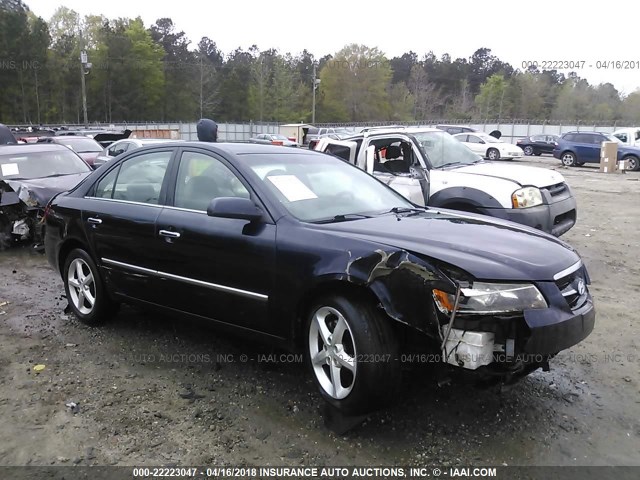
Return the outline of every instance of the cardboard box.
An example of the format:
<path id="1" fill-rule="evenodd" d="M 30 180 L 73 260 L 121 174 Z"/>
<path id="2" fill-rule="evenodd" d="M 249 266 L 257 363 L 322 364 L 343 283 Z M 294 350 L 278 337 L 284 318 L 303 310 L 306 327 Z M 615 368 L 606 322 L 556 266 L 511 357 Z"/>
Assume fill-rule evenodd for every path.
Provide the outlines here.
<path id="1" fill-rule="evenodd" d="M 600 172 L 605 173 L 615 173 L 616 171 L 617 158 L 618 144 L 617 142 L 602 142 L 601 150 L 600 165 Z"/>
<path id="2" fill-rule="evenodd" d="M 616 172 L 618 173 L 622 173 L 622 174 L 626 173 L 626 171 L 628 167 L 628 160 L 620 160 L 617 164 L 616 168 Z"/>

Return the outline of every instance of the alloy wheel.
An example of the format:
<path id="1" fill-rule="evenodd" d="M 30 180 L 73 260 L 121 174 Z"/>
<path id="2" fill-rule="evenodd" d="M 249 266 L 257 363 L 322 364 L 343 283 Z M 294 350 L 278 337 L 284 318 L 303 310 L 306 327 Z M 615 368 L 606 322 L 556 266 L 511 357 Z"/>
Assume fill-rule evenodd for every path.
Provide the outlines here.
<path id="1" fill-rule="evenodd" d="M 331 397 L 335 399 L 343 399 L 350 394 L 355 384 L 357 368 L 355 345 L 350 327 L 344 316 L 336 309 L 326 306 L 322 306 L 313 314 L 309 330 L 309 350 L 312 367 L 321 388 Z"/>
<path id="2" fill-rule="evenodd" d="M 96 300 L 96 286 L 93 274 L 88 264 L 82 258 L 76 258 L 71 263 L 68 270 L 67 282 L 69 286 L 70 300 L 78 311 L 86 316 L 91 313 L 94 307 Z"/>

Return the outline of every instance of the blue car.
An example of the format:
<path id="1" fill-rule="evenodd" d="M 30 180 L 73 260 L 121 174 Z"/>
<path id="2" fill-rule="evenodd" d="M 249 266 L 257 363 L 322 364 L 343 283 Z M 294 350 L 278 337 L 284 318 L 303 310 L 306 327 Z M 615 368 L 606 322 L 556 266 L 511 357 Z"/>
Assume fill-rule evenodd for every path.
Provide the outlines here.
<path id="1" fill-rule="evenodd" d="M 634 147 L 624 146 L 618 139 L 611 135 L 599 132 L 567 132 L 558 141 L 553 151 L 554 157 L 560 159 L 563 165 L 568 166 L 580 166 L 586 163 L 600 163 L 601 143 L 607 141 L 619 142 L 617 160 L 626 160 L 628 165 L 627 169 L 636 171 L 640 169 L 640 148 Z"/>

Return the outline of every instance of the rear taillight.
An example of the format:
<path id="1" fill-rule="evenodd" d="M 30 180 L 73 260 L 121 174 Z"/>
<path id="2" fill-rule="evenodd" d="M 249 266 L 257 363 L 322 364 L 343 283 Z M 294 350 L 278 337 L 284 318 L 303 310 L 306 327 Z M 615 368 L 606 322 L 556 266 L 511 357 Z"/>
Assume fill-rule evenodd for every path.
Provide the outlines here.
<path id="1" fill-rule="evenodd" d="M 297 141 L 296 137 L 288 137 L 288 140 L 295 142 Z"/>

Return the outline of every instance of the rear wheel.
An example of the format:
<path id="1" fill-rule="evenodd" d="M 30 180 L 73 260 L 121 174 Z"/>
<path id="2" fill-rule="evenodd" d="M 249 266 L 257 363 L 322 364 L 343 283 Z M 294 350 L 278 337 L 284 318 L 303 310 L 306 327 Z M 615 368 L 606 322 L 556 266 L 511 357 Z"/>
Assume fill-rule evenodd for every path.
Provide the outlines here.
<path id="1" fill-rule="evenodd" d="M 563 165 L 568 167 L 572 167 L 577 165 L 577 159 L 574 153 L 570 152 L 564 152 L 561 157 L 561 161 Z"/>
<path id="2" fill-rule="evenodd" d="M 487 158 L 490 160 L 496 160 L 500 159 L 500 154 L 498 150 L 494 148 L 490 148 L 487 152 Z"/>
<path id="3" fill-rule="evenodd" d="M 628 170 L 631 170 L 636 171 L 640 170 L 640 160 L 638 157 L 634 156 L 627 156 L 622 160 L 626 160 L 628 165 Z"/>
<path id="4" fill-rule="evenodd" d="M 316 384 L 322 396 L 326 401 L 345 415 L 363 414 L 382 406 L 389 401 L 395 392 L 398 379 L 397 342 L 388 321 L 370 300 L 359 294 L 346 296 L 340 295 L 328 295 L 321 298 L 310 309 L 306 324 L 307 339 L 305 353 Z"/>
<path id="5" fill-rule="evenodd" d="M 67 298 L 73 312 L 78 319 L 87 325 L 94 326 L 102 324 L 115 313 L 117 306 L 108 297 L 101 279 L 96 265 L 87 252 L 82 249 L 75 249 L 70 252 L 65 261 L 63 272 L 63 279 Z"/>
<path id="6" fill-rule="evenodd" d="M 525 146 L 523 150 L 525 155 L 529 156 L 534 155 L 534 150 L 532 146 Z"/>

